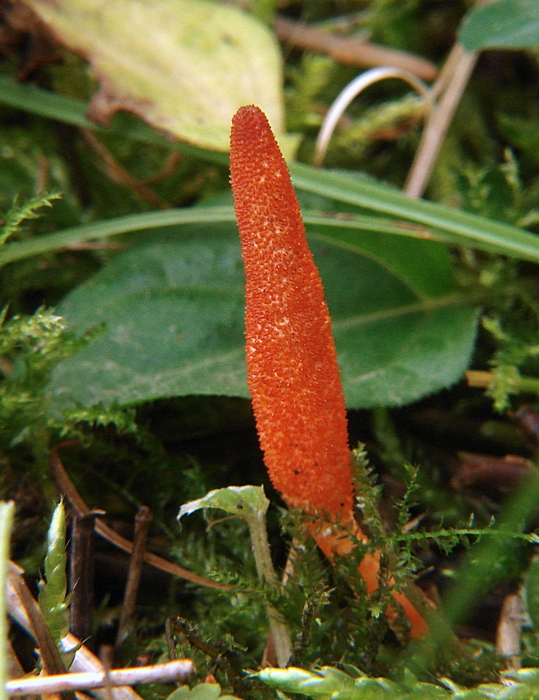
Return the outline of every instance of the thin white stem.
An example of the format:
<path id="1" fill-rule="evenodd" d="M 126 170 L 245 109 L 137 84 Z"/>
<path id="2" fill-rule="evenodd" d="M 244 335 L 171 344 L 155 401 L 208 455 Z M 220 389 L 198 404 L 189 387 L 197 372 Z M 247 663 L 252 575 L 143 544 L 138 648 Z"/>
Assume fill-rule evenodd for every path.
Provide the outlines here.
<path id="1" fill-rule="evenodd" d="M 358 76 L 345 87 L 334 101 L 327 113 L 319 133 L 315 147 L 314 166 L 320 167 L 324 159 L 330 139 L 339 120 L 351 102 L 364 90 L 371 85 L 384 79 L 393 78 L 402 79 L 414 88 L 423 98 L 429 107 L 431 101 L 429 89 L 426 84 L 410 71 L 394 67 L 379 67 L 367 71 Z"/>
<path id="2" fill-rule="evenodd" d="M 251 540 L 258 576 L 274 587 L 279 589 L 280 585 L 272 563 L 265 521 L 265 512 L 256 516 L 246 518 L 249 527 Z M 290 657 L 292 649 L 290 631 L 285 619 L 271 604 L 266 604 L 266 612 L 274 643 L 278 666 L 285 667 Z"/>

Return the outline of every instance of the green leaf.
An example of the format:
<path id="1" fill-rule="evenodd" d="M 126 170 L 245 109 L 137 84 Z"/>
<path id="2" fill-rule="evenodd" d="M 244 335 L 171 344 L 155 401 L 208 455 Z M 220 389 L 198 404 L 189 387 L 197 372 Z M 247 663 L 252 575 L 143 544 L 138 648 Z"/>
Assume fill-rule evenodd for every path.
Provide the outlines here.
<path id="1" fill-rule="evenodd" d="M 263 488 L 258 486 L 247 485 L 245 486 L 231 486 L 211 491 L 201 498 L 182 505 L 178 516 L 178 520 L 185 516 L 202 509 L 211 508 L 224 510 L 228 514 L 245 518 L 264 519 L 270 502 L 265 495 Z"/>
<path id="2" fill-rule="evenodd" d="M 466 245 L 539 263 L 539 237 L 520 228 L 429 201 L 412 199 L 396 189 L 367 177 L 359 177 L 335 171 L 325 171 L 299 163 L 291 163 L 290 170 L 294 186 L 298 189 L 364 210 L 406 220 L 419 227 L 415 234 L 426 239 L 442 240 L 451 245 Z M 403 233 L 407 224 L 400 223 Z M 432 231 L 422 227 L 431 227 Z"/>
<path id="3" fill-rule="evenodd" d="M 329 667 L 323 667 L 316 673 L 303 670 L 299 668 L 290 667 L 286 669 L 267 668 L 256 674 L 259 679 L 271 686 L 282 691 L 300 694 L 316 700 L 392 700 L 402 697 L 399 687 L 393 681 L 383 678 L 369 678 L 365 676 L 354 678 L 337 669 Z"/>
<path id="4" fill-rule="evenodd" d="M 132 111 L 154 126 L 194 145 L 222 151 L 228 150 L 230 120 L 241 104 L 256 103 L 265 111 L 277 134 L 281 134 L 283 119 L 280 52 L 274 35 L 260 22 L 237 8 L 206 0 L 125 0 L 62 0 L 52 3 L 47 0 L 28 0 L 28 3 L 61 41 L 87 58 L 101 81 L 100 90 L 91 102 L 89 116 L 105 124 L 119 108 Z"/>
<path id="5" fill-rule="evenodd" d="M 507 678 L 527 686 L 530 689 L 532 689 L 537 692 L 539 691 L 539 668 L 523 668 L 516 671 L 509 672 L 505 674 Z"/>
<path id="6" fill-rule="evenodd" d="M 539 45 L 539 3 L 535 0 L 498 0 L 498 1 L 471 11 L 464 21 L 458 37 L 467 51 L 475 51 L 487 48 L 507 48 L 514 49 L 535 47 Z"/>
<path id="7" fill-rule="evenodd" d="M 216 683 L 200 683 L 191 689 L 187 686 L 183 686 L 173 691 L 167 698 L 167 700 L 216 700 L 220 697 L 222 698 L 226 696 L 221 696 L 221 687 Z"/>
<path id="8" fill-rule="evenodd" d="M 433 684 L 417 681 L 415 686 L 408 692 L 400 696 L 401 700 L 449 700 L 450 696 L 449 692 L 442 688 Z"/>
<path id="9" fill-rule="evenodd" d="M 532 668 L 504 674 L 505 679 L 504 683 L 482 684 L 472 689 L 465 689 L 446 679 L 442 680 L 447 689 L 431 683 L 407 680 L 404 687 L 384 678 L 371 678 L 364 676 L 355 679 L 336 669 L 329 667 L 323 667 L 316 672 L 291 667 L 286 669 L 266 668 L 254 675 L 270 686 L 280 691 L 300 694 L 316 700 L 441 700 L 455 698 L 462 700 L 482 700 L 486 698 L 505 700 L 532 700 L 537 697 L 537 685 L 538 669 Z"/>
<path id="10" fill-rule="evenodd" d="M 244 351 L 244 278 L 238 238 L 234 224 L 212 224 L 210 235 L 204 226 L 185 226 L 175 231 L 154 233 L 117 257 L 86 284 L 71 292 L 58 310 L 67 320 L 69 330 L 81 334 L 103 323 L 105 330 L 74 357 L 55 367 L 48 389 L 48 399 L 54 414 L 74 405 L 112 404 L 131 405 L 158 398 L 195 394 L 248 397 Z M 352 251 L 314 240 L 311 245 L 324 282 L 332 318 L 346 398 L 350 406 L 397 405 L 412 401 L 457 381 L 467 367 L 474 343 L 477 311 L 470 299 L 460 293 L 452 280 L 446 250 L 437 243 L 368 234 L 350 243 Z"/>
<path id="11" fill-rule="evenodd" d="M 331 677 L 327 679 L 324 675 L 324 671 L 331 671 L 336 669 L 324 668 L 315 673 L 298 668 L 290 667 L 286 669 L 268 668 L 261 671 L 257 674 L 258 678 L 269 685 L 282 691 L 301 694 L 313 698 L 328 698 L 334 695 L 338 698 L 341 691 L 353 689 L 354 685 L 354 679 L 346 674 L 342 673 L 342 678 Z"/>

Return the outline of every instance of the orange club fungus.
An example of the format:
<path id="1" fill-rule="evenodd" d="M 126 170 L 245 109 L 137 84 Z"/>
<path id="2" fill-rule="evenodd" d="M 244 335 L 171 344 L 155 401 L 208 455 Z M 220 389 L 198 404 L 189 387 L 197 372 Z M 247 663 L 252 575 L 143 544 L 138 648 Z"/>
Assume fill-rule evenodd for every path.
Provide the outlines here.
<path id="1" fill-rule="evenodd" d="M 345 406 L 330 318 L 320 277 L 308 245 L 298 202 L 292 185 L 288 168 L 264 113 L 257 106 L 240 107 L 232 122 L 230 159 L 231 181 L 242 248 L 246 282 L 246 355 L 249 385 L 260 443 L 271 481 L 289 505 L 314 516 L 326 517 L 341 529 L 312 527 L 311 532 L 321 549 L 330 559 L 336 554 L 346 555 L 354 546 L 345 531 L 362 540 L 367 540 L 353 517 L 354 492 Z M 412 636 L 422 636 L 426 630 L 425 620 L 403 594 L 395 592 L 394 596 L 410 619 Z M 378 587 L 378 556 L 366 555 L 359 568 L 369 594 Z"/>

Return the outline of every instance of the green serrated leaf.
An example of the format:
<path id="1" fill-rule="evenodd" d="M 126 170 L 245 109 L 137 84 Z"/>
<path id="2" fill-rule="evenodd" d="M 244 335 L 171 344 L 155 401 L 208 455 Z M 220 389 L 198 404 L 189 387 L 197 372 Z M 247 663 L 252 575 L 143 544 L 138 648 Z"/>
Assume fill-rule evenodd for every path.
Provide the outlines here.
<path id="1" fill-rule="evenodd" d="M 472 689 L 468 690 L 463 690 L 457 693 L 453 697 L 457 700 L 484 700 L 484 698 L 493 697 L 484 693 L 478 689 Z M 524 698 L 521 699 L 524 700 Z"/>
<path id="2" fill-rule="evenodd" d="M 537 700 L 537 692 L 531 689 L 518 685 L 507 687 L 503 692 L 500 692 L 495 696 L 496 700 Z M 463 700 L 482 700 L 486 697 L 492 697 L 477 691 L 479 692 L 468 691 L 468 693 L 462 695 Z"/>
<path id="3" fill-rule="evenodd" d="M 112 0 L 104 3 L 100 0 L 62 0 L 52 3 L 47 0 L 28 0 L 28 4 L 65 44 L 86 57 L 101 80 L 101 87 L 90 107 L 90 117 L 106 123 L 118 108 L 133 111 L 150 124 L 194 145 L 222 151 L 228 150 L 230 120 L 241 104 L 256 103 L 265 111 L 277 135 L 283 132 L 283 118 L 280 53 L 274 35 L 260 22 L 235 7 L 205 0 Z"/>
<path id="4" fill-rule="evenodd" d="M 243 269 L 237 234 L 233 223 L 213 224 L 211 236 L 203 226 L 189 226 L 149 237 L 119 255 L 90 281 L 73 291 L 58 309 L 67 321 L 69 330 L 79 334 L 103 323 L 106 329 L 73 359 L 64 361 L 54 371 L 47 395 L 55 415 L 70 406 L 104 404 L 132 405 L 157 398 L 194 394 L 248 397 L 244 351 L 244 292 Z M 414 400 L 457 381 L 467 367 L 474 343 L 477 311 L 455 287 L 442 245 L 395 237 L 391 243 L 354 243 L 353 251 L 315 240 L 311 244 L 324 284 L 331 315 L 348 406 L 397 405 Z M 436 280 L 430 282 L 434 268 Z"/>
<path id="5" fill-rule="evenodd" d="M 504 683 L 490 683 L 467 689 L 456 684 L 448 679 L 442 679 L 445 688 L 435 684 L 419 681 L 409 674 L 405 677 L 403 686 L 388 679 L 363 676 L 354 679 L 336 668 L 324 667 L 315 672 L 292 667 L 287 669 L 268 668 L 254 674 L 261 680 L 279 691 L 304 695 L 315 700 L 395 700 L 469 700 L 482 700 L 486 698 L 501 700 L 532 700 L 538 697 L 539 683 L 539 669 L 527 668 L 514 672 L 506 673 Z"/>
<path id="6" fill-rule="evenodd" d="M 203 497 L 185 504 L 181 508 L 178 516 L 178 520 L 201 509 L 210 508 L 220 509 L 232 515 L 238 515 L 244 518 L 264 518 L 269 504 L 262 487 L 246 485 L 248 486 L 231 486 L 211 491 Z"/>
<path id="7" fill-rule="evenodd" d="M 195 686 L 191 691 L 190 700 L 216 700 L 220 696 L 221 690 L 220 685 L 213 683 L 205 683 Z"/>
<path id="8" fill-rule="evenodd" d="M 189 696 L 189 700 L 216 700 L 220 696 L 221 690 L 220 686 L 215 683 L 203 683 L 198 685 L 191 689 Z"/>
<path id="9" fill-rule="evenodd" d="M 322 688 L 322 695 L 313 695 L 316 691 L 316 686 L 324 686 L 325 680 L 321 674 L 307 671 L 300 668 L 290 667 L 286 669 L 268 668 L 263 670 L 256 674 L 258 678 L 272 687 L 285 692 L 299 693 L 313 697 L 323 697 L 328 695 L 332 691 L 327 689 Z M 305 683 L 310 683 L 310 688 L 309 692 L 303 692 L 303 688 Z"/>
<path id="10" fill-rule="evenodd" d="M 467 50 L 474 51 L 489 48 L 510 48 L 514 49 L 535 47 L 539 45 L 539 3 L 535 0 L 496 0 L 498 1 L 471 11 L 464 21 L 459 34 L 460 41 Z"/>
<path id="11" fill-rule="evenodd" d="M 509 679 L 526 685 L 536 691 L 539 691 L 539 668 L 525 668 L 510 672 L 504 675 Z"/>
<path id="12" fill-rule="evenodd" d="M 345 697 L 350 698 L 357 698 L 357 700 L 392 700 L 400 697 L 400 690 L 394 682 L 388 679 L 382 678 L 362 678 L 355 681 L 356 691 L 353 695 L 351 693 Z"/>

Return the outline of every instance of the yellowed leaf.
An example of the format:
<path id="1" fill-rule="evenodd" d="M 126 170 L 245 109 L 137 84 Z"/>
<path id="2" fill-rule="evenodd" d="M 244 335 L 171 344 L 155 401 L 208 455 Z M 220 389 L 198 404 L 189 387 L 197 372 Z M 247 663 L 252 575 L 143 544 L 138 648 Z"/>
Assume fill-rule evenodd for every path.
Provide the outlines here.
<path id="1" fill-rule="evenodd" d="M 154 126 L 194 145 L 222 151 L 227 151 L 231 117 L 241 105 L 255 103 L 265 111 L 277 134 L 282 134 L 283 113 L 280 51 L 273 34 L 260 22 L 237 8 L 205 0 L 24 0 L 50 28 L 61 42 L 88 59 L 100 81 L 100 88 L 90 104 L 89 117 L 106 123 L 118 108 L 133 111 Z"/>

